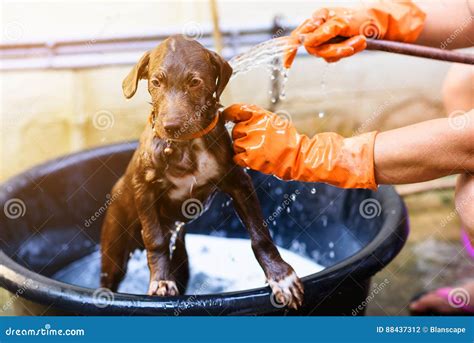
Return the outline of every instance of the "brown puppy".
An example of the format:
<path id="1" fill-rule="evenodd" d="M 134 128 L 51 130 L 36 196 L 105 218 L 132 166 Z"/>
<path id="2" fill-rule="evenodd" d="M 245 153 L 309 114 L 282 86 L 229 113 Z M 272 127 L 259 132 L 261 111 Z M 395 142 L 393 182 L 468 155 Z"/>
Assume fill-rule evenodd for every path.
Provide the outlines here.
<path id="1" fill-rule="evenodd" d="M 230 65 L 217 54 L 206 49 L 199 43 L 180 36 L 172 36 L 144 55 L 122 83 L 125 97 L 130 98 L 135 94 L 139 79 L 147 79 L 153 107 L 150 122 L 141 136 L 139 144 L 124 174 L 113 187 L 112 196 L 115 200 L 109 207 L 103 224 L 101 241 L 102 259 L 101 285 L 115 291 L 125 274 L 130 253 L 137 248 L 145 248 L 150 272 L 149 295 L 171 296 L 184 293 L 189 275 L 187 257 L 184 240 L 184 230 L 179 231 L 174 250 L 170 254 L 170 240 L 177 221 L 186 222 L 191 217 L 186 213 L 185 204 L 190 201 L 207 203 L 218 189 L 231 196 L 237 213 L 249 232 L 253 251 L 277 300 L 295 309 L 302 304 L 303 286 L 293 269 L 281 257 L 273 242 L 262 217 L 260 206 L 250 178 L 232 159 L 233 153 L 231 139 L 218 112 L 220 106 L 219 98 L 232 73 Z"/>

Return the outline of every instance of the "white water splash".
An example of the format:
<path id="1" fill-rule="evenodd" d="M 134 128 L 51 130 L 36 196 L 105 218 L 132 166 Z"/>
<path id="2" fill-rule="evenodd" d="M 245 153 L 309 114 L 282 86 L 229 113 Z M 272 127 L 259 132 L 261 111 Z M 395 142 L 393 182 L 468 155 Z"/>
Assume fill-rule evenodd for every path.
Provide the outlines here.
<path id="1" fill-rule="evenodd" d="M 242 290 L 265 286 L 265 280 L 263 272 L 252 252 L 250 241 L 245 239 L 219 237 L 191 234 L 186 234 L 186 244 L 189 257 L 191 276 L 186 294 L 207 294 Z M 52 278 L 68 283 L 96 289 L 99 285 L 100 263 L 100 252 L 98 251 L 74 262 L 64 269 L 55 274 Z M 119 288 L 119 292 L 134 294 L 146 294 L 149 276 L 145 251 L 136 251 L 131 255 L 126 276 Z M 320 271 L 325 268 L 310 259 L 289 250 L 278 248 L 282 258 L 292 266 L 300 277 L 306 276 Z M 304 254 L 304 245 L 299 249 Z"/>

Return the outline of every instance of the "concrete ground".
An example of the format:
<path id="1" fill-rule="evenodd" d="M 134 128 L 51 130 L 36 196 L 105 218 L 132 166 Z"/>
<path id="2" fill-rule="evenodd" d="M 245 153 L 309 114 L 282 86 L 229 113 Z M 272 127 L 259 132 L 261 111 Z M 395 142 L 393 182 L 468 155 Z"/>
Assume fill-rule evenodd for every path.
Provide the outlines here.
<path id="1" fill-rule="evenodd" d="M 453 286 L 474 276 L 474 260 L 467 255 L 460 241 L 460 223 L 454 212 L 453 191 L 434 191 L 421 194 L 405 197 L 410 217 L 410 236 L 405 247 L 389 266 L 373 277 L 372 282 L 372 291 L 383 282 L 387 283 L 382 291 L 377 293 L 368 304 L 367 315 L 408 315 L 408 303 L 413 296 L 425 290 L 430 290 L 446 286 Z"/>

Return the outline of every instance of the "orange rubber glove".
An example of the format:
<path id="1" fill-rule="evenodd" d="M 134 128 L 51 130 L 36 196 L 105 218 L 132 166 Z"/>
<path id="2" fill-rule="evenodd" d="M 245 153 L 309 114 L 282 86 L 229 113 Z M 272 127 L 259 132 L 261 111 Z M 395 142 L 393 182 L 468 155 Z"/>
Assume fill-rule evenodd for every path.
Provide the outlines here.
<path id="1" fill-rule="evenodd" d="M 288 119 L 254 105 L 234 104 L 225 109 L 223 113 L 225 120 L 237 122 L 233 129 L 234 149 L 235 153 L 234 160 L 237 164 L 268 174 L 272 174 L 284 180 L 295 180 L 311 182 L 323 182 L 344 188 L 362 188 L 377 189 L 374 173 L 374 144 L 376 132 L 372 132 L 349 138 L 345 138 L 335 133 L 320 133 L 311 138 L 305 135 L 299 134 Z"/>
<path id="2" fill-rule="evenodd" d="M 328 62 L 334 62 L 344 57 L 350 56 L 366 48 L 366 38 L 391 40 L 410 43 L 416 41 L 423 28 L 425 14 L 415 4 L 409 1 L 382 1 L 368 6 L 354 9 L 340 8 L 325 8 L 318 10 L 308 19 L 292 32 L 291 36 L 299 39 L 299 44 L 303 44 L 310 54 L 324 58 Z M 284 57 L 284 66 L 289 69 L 296 55 L 297 49 L 292 49 L 287 51 Z M 329 40 L 336 37 L 352 37 L 340 43 L 324 44 Z"/>

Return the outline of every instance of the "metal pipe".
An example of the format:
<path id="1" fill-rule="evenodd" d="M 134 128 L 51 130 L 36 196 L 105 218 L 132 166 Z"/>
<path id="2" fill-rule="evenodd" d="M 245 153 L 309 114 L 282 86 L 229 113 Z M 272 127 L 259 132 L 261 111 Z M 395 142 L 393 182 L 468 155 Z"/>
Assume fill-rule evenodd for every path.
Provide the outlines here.
<path id="1" fill-rule="evenodd" d="M 111 65 L 133 64 L 140 53 L 144 50 L 151 48 L 171 34 L 180 30 L 168 29 L 153 34 L 149 34 L 124 37 L 124 36 L 90 39 L 82 39 L 47 43 L 43 42 L 0 45 L 0 70 L 51 69 L 73 69 L 92 68 Z M 368 50 L 375 50 L 445 61 L 470 64 L 474 64 L 474 54 L 470 54 L 390 41 L 367 39 Z M 227 27 L 220 30 L 222 42 L 224 47 L 222 54 L 225 58 L 230 58 L 252 46 L 268 39 L 272 38 L 272 26 L 262 25 L 257 25 L 251 28 Z M 200 40 L 205 47 L 213 47 L 212 31 L 210 27 L 203 32 Z M 285 29 L 279 36 L 288 33 L 293 25 L 282 24 Z"/>
<path id="2" fill-rule="evenodd" d="M 0 71 L 30 70 L 41 69 L 82 69 L 118 65 L 129 65 L 135 63 L 137 58 L 144 51 L 152 48 L 173 33 L 179 32 L 179 28 L 162 30 L 153 34 L 107 37 L 103 37 L 95 39 L 86 39 L 66 40 L 51 42 L 40 42 L 0 45 Z M 241 28 L 237 26 L 227 26 L 220 30 L 222 42 L 224 47 L 221 54 L 228 59 L 263 41 L 272 38 L 270 25 L 256 25 L 252 27 Z M 204 28 L 199 40 L 206 48 L 213 48 L 215 43 L 213 39 L 212 26 Z"/>

